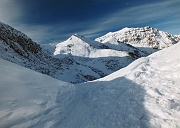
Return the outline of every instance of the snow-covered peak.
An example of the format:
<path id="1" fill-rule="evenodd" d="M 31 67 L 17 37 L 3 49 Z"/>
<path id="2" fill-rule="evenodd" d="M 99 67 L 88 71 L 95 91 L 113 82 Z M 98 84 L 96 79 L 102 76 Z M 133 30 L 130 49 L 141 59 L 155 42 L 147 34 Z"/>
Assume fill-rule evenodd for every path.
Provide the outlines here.
<path id="1" fill-rule="evenodd" d="M 73 35 L 68 39 L 73 40 L 80 40 L 85 43 L 87 43 L 93 47 L 97 48 L 103 45 L 103 44 L 100 43 L 91 39 L 84 36 L 76 33 L 76 34 Z"/>
<path id="2" fill-rule="evenodd" d="M 63 54 L 71 54 L 75 56 L 89 56 L 90 52 L 93 48 L 94 47 L 92 47 L 82 39 L 83 37 L 79 35 L 72 35 L 70 38 L 65 41 L 61 43 L 57 44 L 55 50 L 54 55 Z"/>
<path id="3" fill-rule="evenodd" d="M 142 47 L 142 46 L 147 47 L 151 47 L 155 48 L 162 49 L 176 43 L 180 41 L 180 37 L 179 39 L 178 37 L 163 31 L 158 30 L 158 29 L 147 26 L 146 27 L 138 28 L 125 28 L 121 30 L 114 32 L 107 33 L 107 34 L 103 36 L 96 39 L 96 41 L 103 42 L 101 43 L 106 43 L 119 44 L 120 42 L 124 42 L 132 44 L 134 46 L 138 45 Z"/>
<path id="4" fill-rule="evenodd" d="M 65 54 L 70 54 L 74 56 L 88 57 L 93 58 L 100 57 L 117 56 L 128 56 L 128 54 L 127 52 L 115 50 L 110 48 L 106 45 L 100 43 L 92 40 L 83 36 L 75 34 L 76 35 L 72 35 L 70 38 L 63 42 L 56 45 L 55 51 L 54 53 L 55 57 L 56 55 Z"/>
<path id="5" fill-rule="evenodd" d="M 117 56 L 121 57 L 124 56 L 128 56 L 132 53 L 133 54 L 137 57 L 145 56 L 148 54 L 145 52 L 141 51 L 138 49 L 130 45 L 123 43 L 122 43 L 118 45 L 114 44 L 110 44 L 106 43 L 106 44 L 95 41 L 85 37 L 84 36 L 75 34 L 76 35 L 72 35 L 70 38 L 63 42 L 56 45 L 55 51 L 54 54 L 56 56 L 63 54 L 84 57 L 96 58 L 99 57 Z"/>

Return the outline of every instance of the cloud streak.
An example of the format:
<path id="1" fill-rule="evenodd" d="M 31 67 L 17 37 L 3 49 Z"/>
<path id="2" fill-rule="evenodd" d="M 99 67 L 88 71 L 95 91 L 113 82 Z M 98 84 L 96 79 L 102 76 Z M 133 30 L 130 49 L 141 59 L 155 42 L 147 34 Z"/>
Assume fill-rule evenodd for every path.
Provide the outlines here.
<path id="1" fill-rule="evenodd" d="M 179 27 L 180 19 L 180 0 L 166 0 L 162 2 L 151 3 L 138 5 L 130 6 L 126 8 L 120 8 L 114 12 L 108 13 L 96 18 L 90 19 L 84 21 L 66 23 L 62 22 L 55 23 L 49 24 L 34 24 L 24 23 L 23 17 L 27 14 L 24 11 L 21 6 L 17 4 L 16 0 L 12 1 L 13 0 L 5 0 L 0 2 L 0 20 L 5 23 L 6 23 L 27 34 L 31 38 L 37 42 L 42 43 L 48 43 L 59 42 L 66 39 L 71 35 L 75 33 L 78 33 L 88 37 L 95 38 L 104 34 L 110 31 L 115 31 L 125 27 L 142 27 L 147 25 L 161 29 L 169 32 L 173 34 L 180 34 L 180 25 Z"/>
<path id="2" fill-rule="evenodd" d="M 94 27 L 100 26 L 99 30 L 102 31 L 105 29 L 107 30 L 114 29 L 120 29 L 117 27 L 135 26 L 139 25 L 141 27 L 140 25 L 144 24 L 148 25 L 152 25 L 156 27 L 160 26 L 161 28 L 166 27 L 160 24 L 166 24 L 177 25 L 177 28 L 179 31 L 180 34 L 180 26 L 176 23 L 179 23 L 180 19 L 180 13 L 179 15 L 180 9 L 179 7 L 175 7 L 174 5 L 180 5 L 180 1 L 176 0 L 172 1 L 167 1 L 159 3 L 155 3 L 142 5 L 129 8 L 122 10 L 118 10 L 117 12 L 110 15 L 102 18 L 101 21 L 98 22 L 101 24 L 98 24 Z M 171 26 L 168 26 L 170 31 L 171 27 Z M 169 16 L 169 20 L 168 18 Z"/>

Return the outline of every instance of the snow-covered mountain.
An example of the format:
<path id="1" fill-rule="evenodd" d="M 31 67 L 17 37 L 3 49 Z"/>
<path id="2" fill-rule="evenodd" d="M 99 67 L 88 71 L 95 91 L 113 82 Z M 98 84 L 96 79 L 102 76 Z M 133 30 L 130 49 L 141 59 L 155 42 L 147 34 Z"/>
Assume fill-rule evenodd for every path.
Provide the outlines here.
<path id="1" fill-rule="evenodd" d="M 1 23 L 0 24 L 0 58 L 4 59 L 31 69 L 38 72 L 45 74 L 57 79 L 63 80 L 69 82 L 76 83 L 83 82 L 100 78 L 108 74 L 105 74 L 101 73 L 98 69 L 90 68 L 87 66 L 81 65 L 75 61 L 73 57 L 71 56 L 64 56 L 61 58 L 56 58 L 50 54 L 49 47 L 48 52 L 43 50 L 45 50 L 46 49 L 40 47 L 37 43 L 34 42 L 24 34 L 19 31 L 16 30 L 8 25 Z M 95 71 L 97 72 L 99 73 L 95 73 Z"/>
<path id="2" fill-rule="evenodd" d="M 47 54 L 45 54 L 42 52 L 42 48 L 37 43 L 32 41 L 28 36 L 6 24 L 2 23 L 0 23 L 0 58 L 4 59 L 31 69 L 53 77 L 56 77 L 53 75 L 57 72 L 62 72 L 62 67 L 61 69 L 62 62 L 58 59 L 52 57 Z"/>
<path id="3" fill-rule="evenodd" d="M 105 76 L 126 66 L 136 59 L 143 56 L 149 55 L 145 52 L 141 51 L 134 47 L 130 45 L 123 43 L 122 44 L 118 46 L 110 45 L 106 45 L 92 40 L 80 35 L 75 34 L 65 41 L 57 44 L 55 47 L 54 56 L 56 58 L 57 58 L 61 59 L 65 57 L 68 57 L 79 65 L 78 67 L 73 65 L 67 73 L 69 77 L 63 78 L 65 79 L 69 79 L 70 77 L 72 81 L 73 79 L 73 75 L 74 77 L 77 73 L 79 78 L 75 78 L 82 81 L 78 81 L 80 82 L 88 81 L 90 80 L 94 80 Z"/>
<path id="4" fill-rule="evenodd" d="M 149 53 L 153 53 L 154 51 L 152 48 L 157 49 L 162 49 L 166 47 L 168 47 L 180 41 L 180 38 L 177 36 L 170 34 L 167 32 L 161 31 L 155 28 L 154 28 L 147 26 L 146 27 L 140 28 L 124 28 L 121 30 L 114 32 L 110 32 L 105 35 L 98 38 L 95 40 L 104 43 L 116 44 L 120 44 L 121 42 L 125 42 L 130 44 L 136 47 L 140 47 L 141 50 L 145 48 L 150 48 L 152 49 L 149 49 Z M 144 48 L 142 48 L 143 46 Z"/>
<path id="5" fill-rule="evenodd" d="M 139 57 L 147 55 L 146 52 L 143 52 L 134 47 L 124 43 L 120 44 L 122 45 L 116 46 L 112 45 L 108 45 L 95 41 L 92 40 L 85 37 L 84 36 L 75 34 L 76 35 L 72 35 L 70 38 L 63 42 L 57 44 L 55 50 L 54 55 L 65 54 L 70 54 L 74 56 L 88 57 L 91 58 L 105 57 L 114 56 L 127 56 L 131 53 Z"/>
<path id="6" fill-rule="evenodd" d="M 45 74 L 57 79 L 72 83 L 79 83 L 94 80 L 105 76 L 126 66 L 133 61 L 138 58 L 142 56 L 146 56 L 148 54 L 141 51 L 136 48 L 126 44 L 122 44 L 121 46 L 117 47 L 111 46 L 107 46 L 103 44 L 89 39 L 79 35 L 74 35 L 69 39 L 63 43 L 57 44 L 56 48 L 50 45 L 46 46 L 41 46 L 34 42 L 24 34 L 18 31 L 6 24 L 0 23 L 0 58 L 4 59 L 31 69 L 38 72 Z"/>
<path id="7" fill-rule="evenodd" d="M 0 127 L 6 128 L 7 127 L 40 128 L 38 127 L 51 128 L 97 128 L 157 128 L 161 127 L 166 128 L 176 128 L 180 127 L 180 51 L 179 53 L 180 43 L 174 45 L 157 52 L 147 57 L 143 57 L 135 61 L 128 66 L 110 75 L 98 80 L 91 82 L 75 85 L 69 84 L 49 77 L 1 59 L 0 60 Z"/>
<path id="8" fill-rule="evenodd" d="M 8 25 L 4 24 L 5 23 L 0 23 L 0 58 L 7 60 L 25 67 L 29 68 L 33 70 L 50 76 L 57 79 L 65 81 L 71 83 L 80 83 L 90 81 L 101 78 L 110 74 L 126 66 L 138 58 L 146 56 L 152 53 L 152 49 L 150 53 L 148 49 L 135 47 L 127 43 L 122 43 L 124 42 L 119 43 L 109 42 L 108 43 L 95 41 L 87 38 L 78 34 L 72 35 L 69 39 L 54 46 L 50 45 L 39 45 L 33 41 L 27 36 L 21 32 L 16 30 Z M 157 50 L 153 48 L 153 52 Z"/>

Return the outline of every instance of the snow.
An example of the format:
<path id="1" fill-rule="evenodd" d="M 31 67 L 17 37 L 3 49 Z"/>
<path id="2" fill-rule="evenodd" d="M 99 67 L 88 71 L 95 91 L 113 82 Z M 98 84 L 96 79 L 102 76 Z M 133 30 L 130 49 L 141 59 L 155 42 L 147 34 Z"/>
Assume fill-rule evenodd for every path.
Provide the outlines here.
<path id="1" fill-rule="evenodd" d="M 159 42 L 166 42 L 166 44 L 158 45 L 161 47 L 170 46 L 178 41 L 178 36 L 174 36 L 167 33 L 159 31 L 156 29 L 148 27 L 142 28 L 125 28 L 117 32 L 110 32 L 107 38 L 107 42 L 102 41 L 100 42 L 89 39 L 83 36 L 77 34 L 73 35 L 67 40 L 59 44 L 39 45 L 34 42 L 24 34 L 9 26 L 0 22 L 0 58 L 20 65 L 29 68 L 33 70 L 50 76 L 57 79 L 71 83 L 80 83 L 90 81 L 101 78 L 110 74 L 128 65 L 135 60 L 141 57 L 146 56 L 154 52 L 159 50 L 157 49 L 153 49 L 151 46 L 145 45 L 148 40 L 151 36 Z M 141 41 L 137 43 L 139 37 L 141 37 Z M 127 40 L 132 42 L 128 42 L 124 43 Z"/>
<path id="2" fill-rule="evenodd" d="M 106 44 L 106 45 L 102 43 L 92 40 L 81 35 L 75 34 L 65 41 L 57 44 L 53 53 L 49 53 L 55 55 L 52 57 L 62 60 L 65 58 L 69 58 L 69 59 L 73 64 L 68 67 L 68 70 L 64 68 L 63 67 L 61 68 L 65 69 L 62 73 L 63 74 L 57 73 L 54 77 L 64 81 L 74 83 L 80 83 L 90 81 L 92 80 L 101 78 L 105 76 L 126 66 L 136 59 L 142 56 L 147 56 L 147 52 L 143 52 L 132 46 L 124 43 L 118 44 L 120 45 Z M 65 66 L 66 62 L 61 61 Z"/>
<path id="3" fill-rule="evenodd" d="M 132 81 L 142 88 L 143 88 L 146 93 L 144 95 L 144 108 L 146 109 L 148 121 L 149 122 L 151 127 L 169 127 L 167 128 L 174 127 L 180 127 L 180 92 L 180 53 L 179 51 L 180 47 L 180 43 L 177 44 L 167 49 L 160 51 L 149 56 L 144 58 L 141 58 L 137 60 L 128 66 L 106 77 L 99 80 L 97 81 L 111 81 L 117 79 L 121 76 L 122 76 L 131 81 Z"/>
<path id="4" fill-rule="evenodd" d="M 105 35 L 95 39 L 95 40 L 105 44 L 110 43 L 110 44 L 114 44 L 118 45 L 121 42 L 125 42 L 132 45 L 136 47 L 136 45 L 140 45 L 140 51 L 141 49 L 142 51 L 141 47 L 144 47 L 145 50 L 146 47 L 146 50 L 149 49 L 148 52 L 150 54 L 156 51 L 157 51 L 157 49 L 162 49 L 171 46 L 171 45 L 176 43 L 180 41 L 180 39 L 178 36 L 172 35 L 166 32 L 158 30 L 159 29 L 148 27 L 150 26 L 145 26 L 147 27 L 137 28 L 125 28 L 121 30 L 115 32 L 111 32 L 106 34 Z M 156 50 L 153 50 L 154 47 Z"/>
<path id="5" fill-rule="evenodd" d="M 100 46 L 103 45 L 99 43 L 84 37 L 76 34 L 77 35 L 72 35 L 69 39 L 63 42 L 56 45 L 56 50 L 55 48 L 54 54 L 55 56 L 63 54 L 70 54 L 74 56 L 88 57 L 91 58 L 103 57 L 116 56 L 127 56 L 127 54 L 126 52 L 122 52 L 111 49 L 100 49 Z"/>
<path id="6" fill-rule="evenodd" d="M 121 45 L 113 44 L 105 44 L 95 41 L 94 41 L 83 36 L 79 35 L 75 34 L 77 35 L 72 35 L 69 39 L 63 42 L 57 44 L 55 49 L 54 54 L 56 56 L 63 54 L 70 54 L 74 56 L 86 57 L 93 58 L 104 57 L 117 56 L 121 57 L 125 56 L 129 56 L 128 53 L 129 52 L 134 52 L 136 49 L 140 56 L 143 56 L 147 54 L 142 52 L 143 51 L 138 51 L 135 47 L 124 44 L 126 43 L 119 44 Z"/>
<path id="7" fill-rule="evenodd" d="M 0 128 L 7 128 L 11 127 L 15 128 L 20 127 L 39 127 L 47 125 L 52 121 L 55 114 L 60 114 L 61 104 L 58 104 L 59 101 L 66 102 L 64 97 L 62 96 L 70 90 L 73 90 L 73 85 L 57 80 L 25 68 L 7 61 L 0 59 L 0 73 L 1 71 L 0 78 Z M 70 95 L 70 93 L 67 94 Z"/>
<path id="8" fill-rule="evenodd" d="M 146 57 L 141 58 L 132 63 L 128 66 L 110 75 L 95 81 L 76 85 L 66 83 L 35 72 L 17 65 L 1 59 L 0 60 L 0 127 L 11 127 L 15 128 L 20 127 L 27 128 L 25 127 L 37 128 L 41 127 L 50 128 L 59 128 L 57 127 L 66 128 L 117 128 L 121 127 L 126 128 L 157 128 L 161 127 L 170 128 L 175 128 L 180 127 L 180 51 L 179 53 L 180 43 L 177 44 Z"/>
<path id="9" fill-rule="evenodd" d="M 160 31 L 156 29 L 148 27 L 142 28 L 125 28 L 117 32 L 111 32 L 104 36 L 97 39 L 99 42 L 89 39 L 77 34 L 73 35 L 67 40 L 54 46 L 42 46 L 42 54 L 37 56 L 31 53 L 28 59 L 21 56 L 10 47 L 5 40 L 0 40 L 0 57 L 9 61 L 0 59 L 0 127 L 5 128 L 17 128 L 21 127 L 26 128 L 37 128 L 41 127 L 50 128 L 56 128 L 60 127 L 71 128 L 117 128 L 121 127 L 126 128 L 137 128 L 141 127 L 150 128 L 160 127 L 171 128 L 175 128 L 180 127 L 180 55 L 179 51 L 180 47 L 179 38 L 168 33 Z M 9 38 L 13 35 L 16 37 L 20 36 L 25 39 L 30 40 L 26 35 L 18 31 L 7 25 L 0 23 L 2 29 L 2 33 Z M 170 47 L 157 52 L 147 57 L 143 57 L 135 61 L 128 66 L 129 63 L 136 59 L 129 55 L 129 53 L 137 53 L 138 57 L 145 56 L 158 50 L 153 48 L 148 43 L 148 38 L 151 36 L 158 48 Z M 60 81 L 9 62 L 10 61 L 40 72 L 47 70 L 51 76 L 68 82 L 77 83 L 97 79 L 94 81 L 75 85 Z M 13 41 L 12 43 L 26 56 L 27 54 L 18 43 Z M 126 39 L 133 42 L 122 43 Z M 140 41 L 136 40 L 138 36 L 142 37 Z M 11 32 L 6 35 L 6 31 Z M 170 46 L 175 43 L 177 44 Z"/>

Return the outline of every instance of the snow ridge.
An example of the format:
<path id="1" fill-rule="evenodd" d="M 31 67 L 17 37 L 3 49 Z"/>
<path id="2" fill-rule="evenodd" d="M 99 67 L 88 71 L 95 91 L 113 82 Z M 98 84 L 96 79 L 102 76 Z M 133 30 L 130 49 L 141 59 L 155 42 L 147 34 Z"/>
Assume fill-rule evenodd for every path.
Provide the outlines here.
<path id="1" fill-rule="evenodd" d="M 155 28 L 154 28 L 147 26 L 146 27 L 140 28 L 125 28 L 121 30 L 114 32 L 107 33 L 107 34 L 96 39 L 96 41 L 98 41 L 104 43 L 110 43 L 117 44 L 121 42 L 125 42 L 130 44 L 134 44 L 132 45 L 135 46 L 138 44 L 148 47 L 156 48 L 158 49 L 162 49 L 176 43 L 180 41 L 180 38 L 177 36 L 175 36 L 166 32 L 161 31 Z"/>

